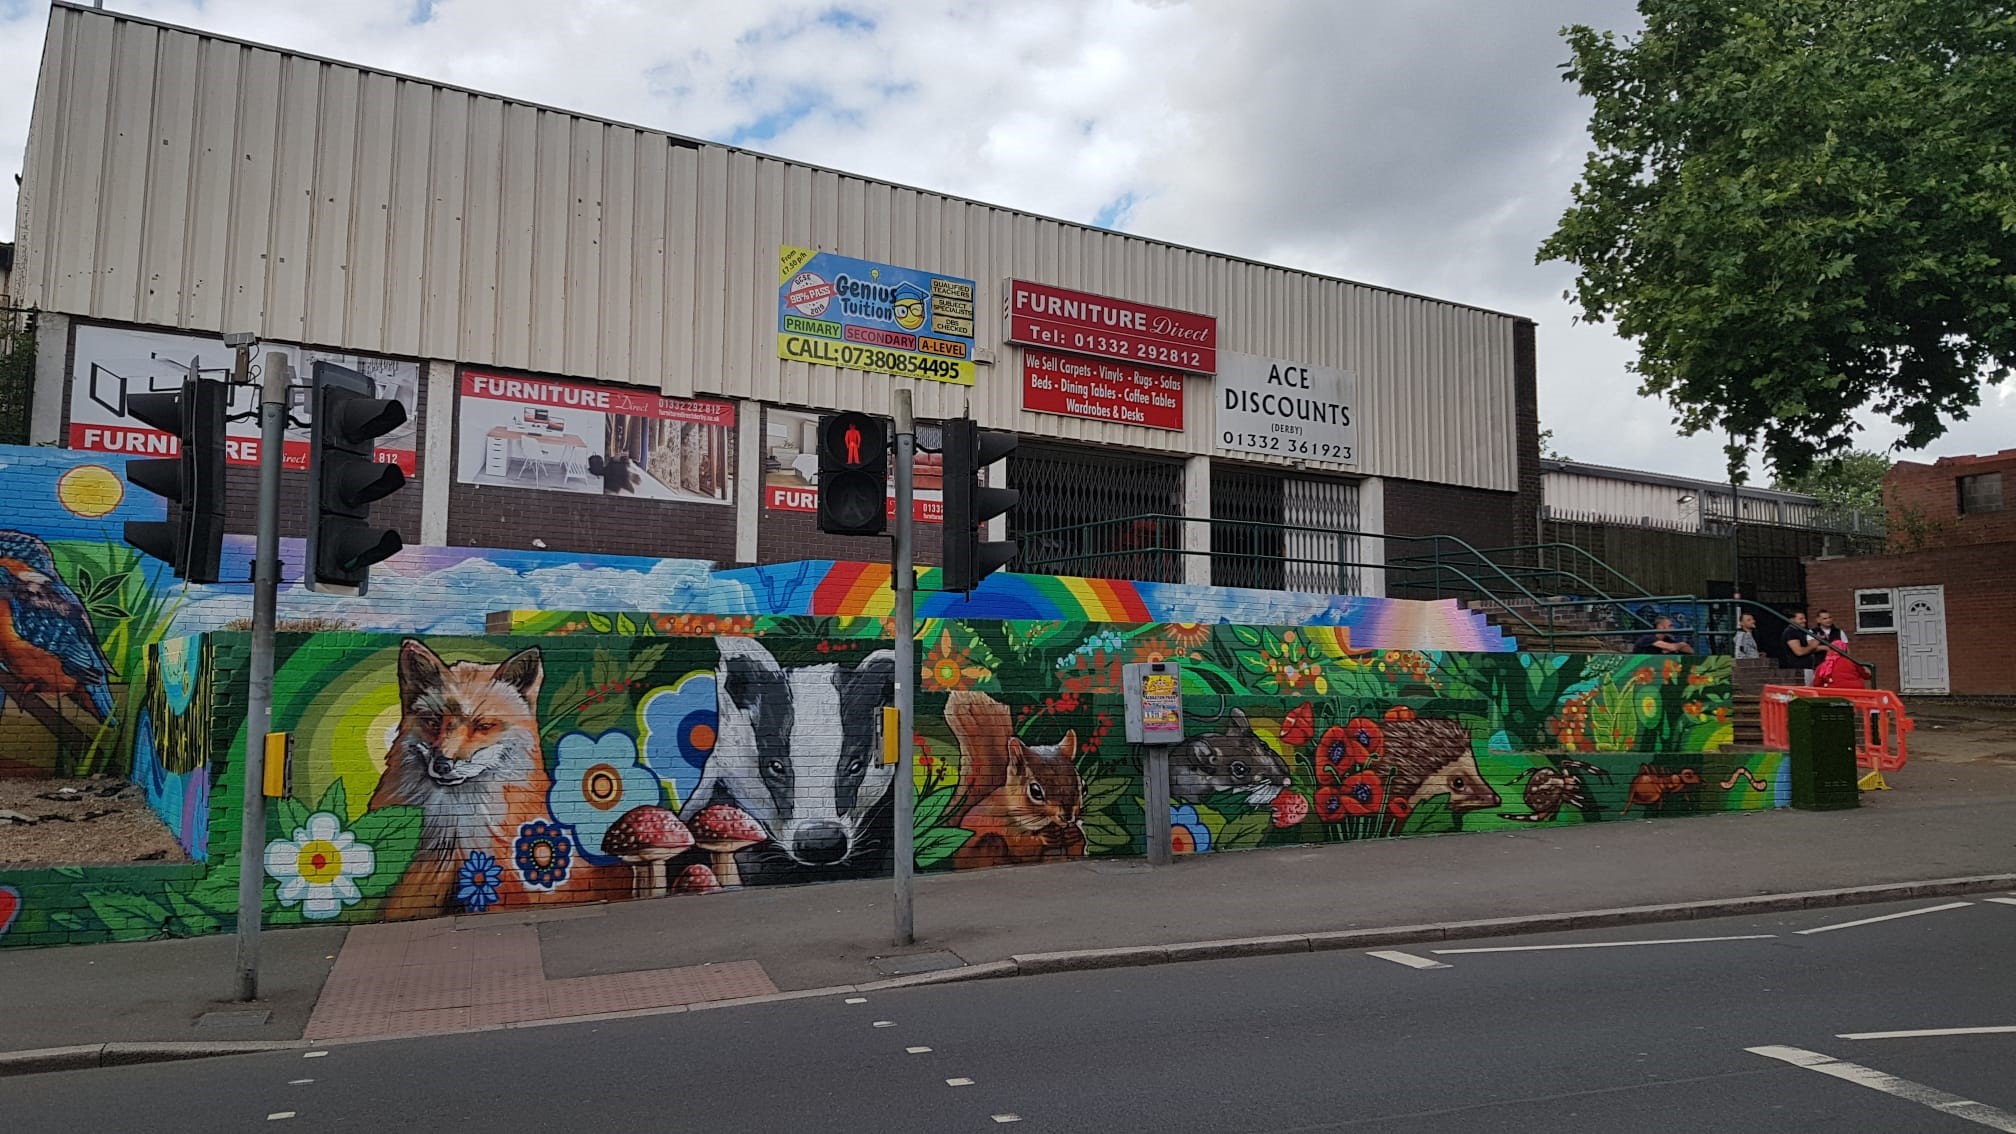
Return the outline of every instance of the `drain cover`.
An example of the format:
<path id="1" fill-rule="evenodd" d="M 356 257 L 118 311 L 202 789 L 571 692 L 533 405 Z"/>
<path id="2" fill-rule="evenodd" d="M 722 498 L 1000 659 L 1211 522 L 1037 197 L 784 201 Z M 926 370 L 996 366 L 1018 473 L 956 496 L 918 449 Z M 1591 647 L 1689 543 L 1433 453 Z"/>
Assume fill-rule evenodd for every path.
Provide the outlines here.
<path id="1" fill-rule="evenodd" d="M 872 959 L 871 966 L 884 976 L 901 976 L 953 969 L 966 966 L 964 960 L 948 950 Z"/>
<path id="2" fill-rule="evenodd" d="M 227 1010 L 207 1012 L 199 1016 L 194 1026 L 199 1030 L 223 1030 L 253 1028 L 265 1025 L 270 1019 L 271 1013 L 267 1010 Z"/>

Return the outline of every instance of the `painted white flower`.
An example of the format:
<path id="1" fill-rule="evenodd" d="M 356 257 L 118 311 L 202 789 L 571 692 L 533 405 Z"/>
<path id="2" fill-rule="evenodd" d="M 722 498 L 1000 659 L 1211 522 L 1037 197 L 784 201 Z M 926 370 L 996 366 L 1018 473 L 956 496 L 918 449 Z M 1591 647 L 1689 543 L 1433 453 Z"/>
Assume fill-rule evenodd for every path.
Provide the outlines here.
<path id="1" fill-rule="evenodd" d="M 346 905 L 357 903 L 362 896 L 355 880 L 372 874 L 376 858 L 370 846 L 357 842 L 351 832 L 344 830 L 338 816 L 327 812 L 315 812 L 290 840 L 276 838 L 265 850 L 265 871 L 279 883 L 278 899 L 283 906 L 301 905 L 304 918 L 327 919 L 336 917 Z"/>

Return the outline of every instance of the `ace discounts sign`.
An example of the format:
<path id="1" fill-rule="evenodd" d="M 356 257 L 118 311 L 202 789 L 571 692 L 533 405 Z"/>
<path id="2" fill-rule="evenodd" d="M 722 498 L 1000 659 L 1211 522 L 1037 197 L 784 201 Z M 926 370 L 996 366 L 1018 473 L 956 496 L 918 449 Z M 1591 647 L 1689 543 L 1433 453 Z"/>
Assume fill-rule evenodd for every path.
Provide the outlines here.
<path id="1" fill-rule="evenodd" d="M 1216 444 L 1221 449 L 1352 465 L 1358 463 L 1356 432 L 1356 378 L 1351 372 L 1288 360 L 1225 352 L 1220 357 L 1214 397 Z"/>

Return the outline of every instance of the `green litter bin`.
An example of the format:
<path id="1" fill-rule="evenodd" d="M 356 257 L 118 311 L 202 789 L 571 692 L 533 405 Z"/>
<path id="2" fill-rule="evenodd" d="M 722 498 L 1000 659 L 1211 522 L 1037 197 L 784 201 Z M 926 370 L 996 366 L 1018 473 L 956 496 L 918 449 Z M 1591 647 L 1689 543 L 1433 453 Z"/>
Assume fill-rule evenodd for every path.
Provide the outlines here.
<path id="1" fill-rule="evenodd" d="M 1791 805 L 1798 809 L 1827 810 L 1859 807 L 1859 795 L 1855 737 L 1856 719 L 1854 707 L 1845 700 L 1826 698 L 1796 698 L 1787 705 L 1788 758 L 1791 762 Z"/>

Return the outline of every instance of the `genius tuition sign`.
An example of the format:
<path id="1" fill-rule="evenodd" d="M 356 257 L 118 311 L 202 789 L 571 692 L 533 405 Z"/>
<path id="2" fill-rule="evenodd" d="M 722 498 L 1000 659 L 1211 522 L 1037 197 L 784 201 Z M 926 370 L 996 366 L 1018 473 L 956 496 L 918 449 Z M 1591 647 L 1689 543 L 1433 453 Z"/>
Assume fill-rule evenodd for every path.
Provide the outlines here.
<path id="1" fill-rule="evenodd" d="M 1216 445 L 1221 449 L 1356 465 L 1356 376 L 1349 372 L 1291 361 L 1227 352 L 1222 355 L 1214 389 Z"/>
<path id="2" fill-rule="evenodd" d="M 973 342 L 976 290 L 973 281 L 784 245 L 780 249 L 778 301 L 778 356 L 784 360 L 970 385 L 974 382 Z"/>

